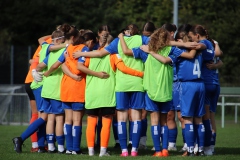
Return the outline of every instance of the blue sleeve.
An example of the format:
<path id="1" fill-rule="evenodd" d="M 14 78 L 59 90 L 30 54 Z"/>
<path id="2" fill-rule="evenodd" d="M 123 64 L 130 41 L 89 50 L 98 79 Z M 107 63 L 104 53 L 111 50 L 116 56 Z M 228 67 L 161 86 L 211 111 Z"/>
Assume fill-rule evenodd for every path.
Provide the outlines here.
<path id="1" fill-rule="evenodd" d="M 134 48 L 132 48 L 133 55 L 135 59 L 141 59 L 143 62 L 144 64 L 146 62 L 148 55 L 147 53 L 142 50 L 138 47 Z"/>
<path id="2" fill-rule="evenodd" d="M 171 51 L 170 52 L 169 57 L 172 61 L 172 63 L 176 63 L 178 58 L 184 51 L 176 47 L 171 47 Z"/>
<path id="3" fill-rule="evenodd" d="M 89 48 L 85 46 L 84 46 L 81 51 L 82 52 L 89 52 Z M 85 61 L 85 57 L 79 57 L 78 62 L 84 63 Z"/>
<path id="4" fill-rule="evenodd" d="M 58 59 L 58 61 L 60 61 L 62 63 L 66 62 L 65 61 L 64 52 L 63 52 Z"/>
<path id="5" fill-rule="evenodd" d="M 105 46 L 105 50 L 111 54 L 115 54 L 118 53 L 118 46 L 119 38 L 115 38 L 106 48 Z"/>
<path id="6" fill-rule="evenodd" d="M 47 49 L 46 54 L 47 57 L 49 55 L 50 51 L 49 49 L 51 48 L 49 47 L 54 45 L 52 44 L 50 44 Z M 49 44 L 45 42 L 41 45 L 47 44 L 47 45 Z"/>
<path id="7" fill-rule="evenodd" d="M 47 55 L 43 61 L 43 63 L 47 65 L 48 63 L 49 54 L 48 57 Z"/>
<path id="8" fill-rule="evenodd" d="M 150 38 L 146 36 L 142 36 L 142 43 L 143 45 L 147 45 L 148 44 L 150 39 L 148 39 Z"/>

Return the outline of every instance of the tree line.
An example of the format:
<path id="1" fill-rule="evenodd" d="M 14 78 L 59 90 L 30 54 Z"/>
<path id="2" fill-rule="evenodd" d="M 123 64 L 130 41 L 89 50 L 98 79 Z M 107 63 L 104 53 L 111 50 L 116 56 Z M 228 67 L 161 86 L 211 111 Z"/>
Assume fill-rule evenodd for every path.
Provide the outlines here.
<path id="1" fill-rule="evenodd" d="M 42 36 L 51 34 L 58 24 L 67 23 L 74 25 L 79 29 L 90 29 L 97 33 L 98 27 L 104 24 L 108 24 L 112 29 L 112 35 L 117 36 L 121 29 L 131 23 L 137 24 L 140 30 L 143 24 L 148 21 L 154 22 L 157 27 L 161 27 L 165 23 L 173 23 L 173 0 L 94 0 L 90 1 L 76 0 L 40 0 L 36 1 L 30 0 L 19 1 L 15 0 L 0 0 L 0 36 L 0 51 L 1 73 L 6 73 L 5 77 L 9 77 L 9 73 L 5 71 L 9 66 L 10 56 L 10 45 L 19 46 L 32 46 L 32 54 L 38 44 L 37 39 Z M 240 24 L 240 1 L 232 0 L 203 0 L 199 1 L 187 0 L 179 0 L 178 13 L 178 25 L 186 23 L 193 24 L 200 24 L 206 27 L 209 33 L 210 37 L 218 41 L 221 48 L 224 54 L 221 58 L 225 65 L 220 69 L 221 81 L 225 86 L 238 85 L 239 79 L 239 70 L 240 66 L 239 62 L 240 58 L 239 53 L 240 40 L 238 39 Z M 23 83 L 28 69 L 28 58 L 25 53 L 28 51 L 19 49 L 18 53 L 14 52 L 16 60 L 22 68 L 21 74 L 17 73 L 14 83 Z M 2 80 L 2 83 L 8 83 L 8 79 Z M 14 67 L 17 71 L 20 67 Z"/>

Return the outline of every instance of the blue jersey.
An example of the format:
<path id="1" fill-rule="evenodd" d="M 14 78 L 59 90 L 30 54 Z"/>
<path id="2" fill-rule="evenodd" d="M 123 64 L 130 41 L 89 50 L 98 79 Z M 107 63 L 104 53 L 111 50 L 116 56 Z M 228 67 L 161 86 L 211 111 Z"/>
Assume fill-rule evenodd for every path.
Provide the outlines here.
<path id="1" fill-rule="evenodd" d="M 200 55 L 196 55 L 195 58 L 191 59 L 179 58 L 179 60 L 176 65 L 176 70 L 178 79 L 183 82 L 186 81 L 194 81 L 203 79 L 201 77 L 202 61 L 202 54 L 198 54 Z"/>
<path id="2" fill-rule="evenodd" d="M 111 54 L 115 54 L 118 53 L 118 48 L 119 38 L 115 38 L 108 46 L 104 48 L 105 50 Z M 144 36 L 140 36 L 142 37 L 142 45 L 147 45 L 149 41 L 149 37 Z"/>
<path id="3" fill-rule="evenodd" d="M 145 52 L 138 47 L 134 48 L 132 50 L 134 58 L 139 59 L 141 59 L 143 62 L 144 63 L 146 62 L 148 55 L 149 54 Z M 172 64 L 176 63 L 176 62 L 178 58 L 183 52 L 182 50 L 176 47 L 172 46 L 171 49 L 171 50 L 168 56 L 172 61 Z"/>
<path id="4" fill-rule="evenodd" d="M 202 50 L 203 63 L 202 68 L 202 77 L 204 81 L 205 84 L 214 84 L 213 76 L 215 71 L 216 73 L 216 70 L 212 70 L 208 69 L 206 65 L 207 63 L 211 63 L 213 62 L 214 54 L 214 48 L 211 42 L 205 39 L 206 40 L 201 40 L 200 43 L 203 43 L 206 47 L 206 49 Z"/>

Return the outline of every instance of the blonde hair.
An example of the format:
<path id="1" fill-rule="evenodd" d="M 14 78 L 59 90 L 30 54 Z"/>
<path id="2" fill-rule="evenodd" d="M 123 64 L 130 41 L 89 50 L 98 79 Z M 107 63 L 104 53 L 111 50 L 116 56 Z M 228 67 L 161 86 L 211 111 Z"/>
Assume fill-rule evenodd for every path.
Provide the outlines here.
<path id="1" fill-rule="evenodd" d="M 166 46 L 168 46 L 170 41 L 169 34 L 169 33 L 166 29 L 162 28 L 157 29 L 150 37 L 150 40 L 148 45 L 149 47 L 149 51 L 159 52 L 157 51 L 159 51 Z"/>

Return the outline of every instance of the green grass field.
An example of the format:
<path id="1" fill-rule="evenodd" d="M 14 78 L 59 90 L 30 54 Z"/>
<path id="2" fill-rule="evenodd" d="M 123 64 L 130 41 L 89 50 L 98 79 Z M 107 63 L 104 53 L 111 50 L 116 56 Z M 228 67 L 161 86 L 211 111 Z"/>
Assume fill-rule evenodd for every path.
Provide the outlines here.
<path id="1" fill-rule="evenodd" d="M 68 159 L 66 160 L 87 159 L 112 159 L 116 160 L 124 158 L 119 156 L 120 152 L 120 149 L 116 150 L 113 149 L 114 143 L 113 139 L 113 135 L 111 135 L 111 139 L 109 145 L 108 151 L 110 151 L 111 157 L 98 157 L 99 151 L 95 151 L 95 156 L 91 157 L 87 155 L 66 155 L 43 153 L 42 154 L 38 153 L 30 153 L 31 143 L 29 138 L 24 143 L 23 149 L 23 153 L 17 154 L 13 149 L 12 138 L 21 134 L 28 126 L 6 126 L 0 125 L 0 160 L 59 160 L 63 160 Z M 217 142 L 215 150 L 216 154 L 212 156 L 204 157 L 192 157 L 195 159 L 226 160 L 226 159 L 230 160 L 234 159 L 239 160 L 240 158 L 240 124 L 235 124 L 231 121 L 225 123 L 225 128 L 220 128 L 220 121 L 218 121 L 218 127 Z M 139 157 L 123 157 L 128 159 L 132 159 L 138 160 L 142 159 L 146 160 L 151 158 L 155 159 L 157 158 L 150 156 L 154 153 L 151 149 L 153 145 L 149 129 L 148 130 L 148 139 L 147 143 L 148 147 L 146 150 L 139 150 Z M 182 157 L 180 152 L 175 151 L 171 151 L 169 157 L 163 158 L 166 159 L 177 160 L 184 159 L 190 157 Z M 84 126 L 83 131 L 81 147 L 83 151 L 87 153 L 86 139 L 85 130 Z M 182 140 L 181 131 L 179 130 L 177 142 L 177 146 L 178 150 L 182 147 Z"/>

